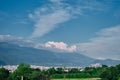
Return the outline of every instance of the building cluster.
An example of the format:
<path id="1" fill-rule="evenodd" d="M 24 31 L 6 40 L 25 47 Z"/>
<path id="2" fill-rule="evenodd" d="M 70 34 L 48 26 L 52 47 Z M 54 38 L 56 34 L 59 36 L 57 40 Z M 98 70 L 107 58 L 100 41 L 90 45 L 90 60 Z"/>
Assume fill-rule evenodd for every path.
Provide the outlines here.
<path id="1" fill-rule="evenodd" d="M 0 66 L 1 69 L 2 67 L 10 71 L 11 72 L 15 71 L 17 69 L 18 65 L 7 65 L 3 66 Z"/>
<path id="2" fill-rule="evenodd" d="M 18 65 L 7 65 L 3 66 L 0 66 L 1 69 L 2 67 L 10 71 L 11 72 L 13 72 L 17 69 Z M 44 70 L 48 70 L 49 68 L 53 68 L 53 66 L 49 67 L 47 66 L 43 66 L 31 65 L 31 68 L 36 69 Z M 84 69 L 84 67 L 80 67 L 76 66 L 77 67 L 72 67 L 68 66 L 70 67 L 54 67 L 55 69 L 59 68 L 63 68 L 67 73 L 68 69 L 76 68 L 80 70 L 81 71 L 85 70 Z M 97 63 L 95 64 L 91 64 L 90 68 L 91 67 L 101 67 L 101 64 Z"/>
<path id="3" fill-rule="evenodd" d="M 96 64 L 91 64 L 91 67 L 101 67 L 103 66 L 99 63 L 94 63 Z"/>
<path id="4" fill-rule="evenodd" d="M 10 71 L 11 72 L 13 72 L 17 69 L 18 65 L 6 65 L 4 66 L 0 66 L 1 69 L 2 67 Z M 31 65 L 31 68 L 35 69 L 46 70 L 52 67 L 41 66 Z"/>

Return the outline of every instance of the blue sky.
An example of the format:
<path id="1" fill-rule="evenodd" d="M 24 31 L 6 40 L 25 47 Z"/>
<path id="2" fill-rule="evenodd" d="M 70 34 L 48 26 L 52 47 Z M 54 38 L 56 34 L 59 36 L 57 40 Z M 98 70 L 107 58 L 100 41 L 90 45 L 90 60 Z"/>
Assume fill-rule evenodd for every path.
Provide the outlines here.
<path id="1" fill-rule="evenodd" d="M 120 45 L 119 40 L 120 42 L 120 36 L 118 35 L 120 32 L 120 0 L 18 0 L 0 0 L 0 34 L 2 39 L 0 39 L 1 40 L 5 40 L 10 38 L 10 40 L 14 38 L 19 39 L 30 40 L 30 42 L 38 43 L 41 45 L 37 45 L 37 48 L 42 45 L 48 48 L 53 48 L 66 51 L 76 51 L 84 54 L 91 57 L 96 58 L 103 58 L 120 59 L 120 51 L 119 49 Z"/>

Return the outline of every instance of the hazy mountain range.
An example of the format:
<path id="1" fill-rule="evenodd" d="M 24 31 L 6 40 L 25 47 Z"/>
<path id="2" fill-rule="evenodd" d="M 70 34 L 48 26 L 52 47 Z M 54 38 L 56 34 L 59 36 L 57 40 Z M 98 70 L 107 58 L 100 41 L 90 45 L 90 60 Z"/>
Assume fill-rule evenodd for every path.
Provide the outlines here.
<path id="1" fill-rule="evenodd" d="M 82 55 L 83 54 L 72 52 L 74 53 L 64 52 L 54 52 L 47 50 L 40 49 L 36 49 L 31 47 L 22 47 L 15 44 L 10 43 L 6 42 L 0 42 L 0 65 L 6 65 L 11 64 L 9 65 L 14 65 L 22 63 L 34 64 L 36 65 L 51 66 L 87 66 L 91 64 L 99 63 L 107 65 L 113 65 L 120 64 L 120 61 L 118 60 L 113 60 L 109 59 L 105 60 L 98 60 Z"/>

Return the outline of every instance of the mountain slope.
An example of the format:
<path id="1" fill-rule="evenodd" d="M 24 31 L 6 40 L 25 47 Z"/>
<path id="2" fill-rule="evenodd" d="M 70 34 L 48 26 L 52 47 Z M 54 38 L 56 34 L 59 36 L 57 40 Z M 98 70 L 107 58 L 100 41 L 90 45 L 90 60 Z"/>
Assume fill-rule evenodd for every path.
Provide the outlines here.
<path id="1" fill-rule="evenodd" d="M 44 65 L 70 65 L 68 66 L 72 65 L 70 66 L 75 65 L 87 65 L 95 59 L 93 59 L 88 57 L 77 53 L 61 53 L 53 52 L 46 50 L 38 49 L 27 47 L 22 47 L 12 44 L 4 42 L 3 42 L 1 43 L 0 44 L 0 60 L 5 62 L 7 64 L 18 64 L 22 62 L 31 64 Z"/>
<path id="2" fill-rule="evenodd" d="M 110 66 L 120 64 L 120 60 L 115 60 L 108 59 L 104 60 L 96 60 L 92 62 L 93 64 L 96 63 L 100 63 L 104 65 L 109 65 Z"/>
<path id="3" fill-rule="evenodd" d="M 64 66 L 87 66 L 91 64 L 99 63 L 103 64 L 112 65 L 120 64 L 120 61 L 110 60 L 98 60 L 90 58 L 86 56 L 82 55 L 78 53 L 66 53 L 68 52 L 62 53 L 54 52 L 46 50 L 32 48 L 30 47 L 21 47 L 17 45 L 8 43 L 6 42 L 0 42 L 0 65 L 11 64 L 30 63 L 28 64 L 42 65 L 51 66 L 49 65 L 56 66 L 61 66 L 59 65 Z"/>

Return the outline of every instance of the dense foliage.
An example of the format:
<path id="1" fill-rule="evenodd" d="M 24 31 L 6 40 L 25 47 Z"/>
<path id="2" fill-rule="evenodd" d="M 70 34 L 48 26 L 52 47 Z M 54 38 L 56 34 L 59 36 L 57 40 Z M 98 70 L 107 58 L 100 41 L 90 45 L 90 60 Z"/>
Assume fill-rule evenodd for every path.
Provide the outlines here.
<path id="1" fill-rule="evenodd" d="M 102 79 L 103 80 L 120 80 L 120 64 L 116 66 L 107 67 L 105 70 L 104 69 L 100 76 Z"/>
<path id="2" fill-rule="evenodd" d="M 9 71 L 4 68 L 0 68 L 0 80 L 6 80 L 9 76 Z"/>
<path id="3" fill-rule="evenodd" d="M 56 72 L 56 73 L 51 76 L 54 78 L 65 78 L 63 77 L 70 78 L 91 78 L 100 77 L 98 76 L 102 73 L 103 67 L 96 67 L 98 68 L 92 67 L 86 67 L 82 72 L 80 69 L 74 68 L 70 69 L 66 72 L 58 73 L 57 69 Z"/>
<path id="4" fill-rule="evenodd" d="M 101 67 L 87 67 L 83 69 L 85 70 L 83 70 L 76 68 L 50 68 L 46 70 L 34 69 L 30 68 L 30 65 L 26 64 L 20 64 L 17 69 L 13 72 L 10 73 L 7 69 L 3 68 L 0 68 L 0 80 L 23 80 L 21 79 L 26 80 L 49 80 L 53 78 L 101 78 L 101 80 L 120 80 L 120 64 L 115 66 L 111 66 L 109 67 L 105 65 L 104 65 Z"/>

